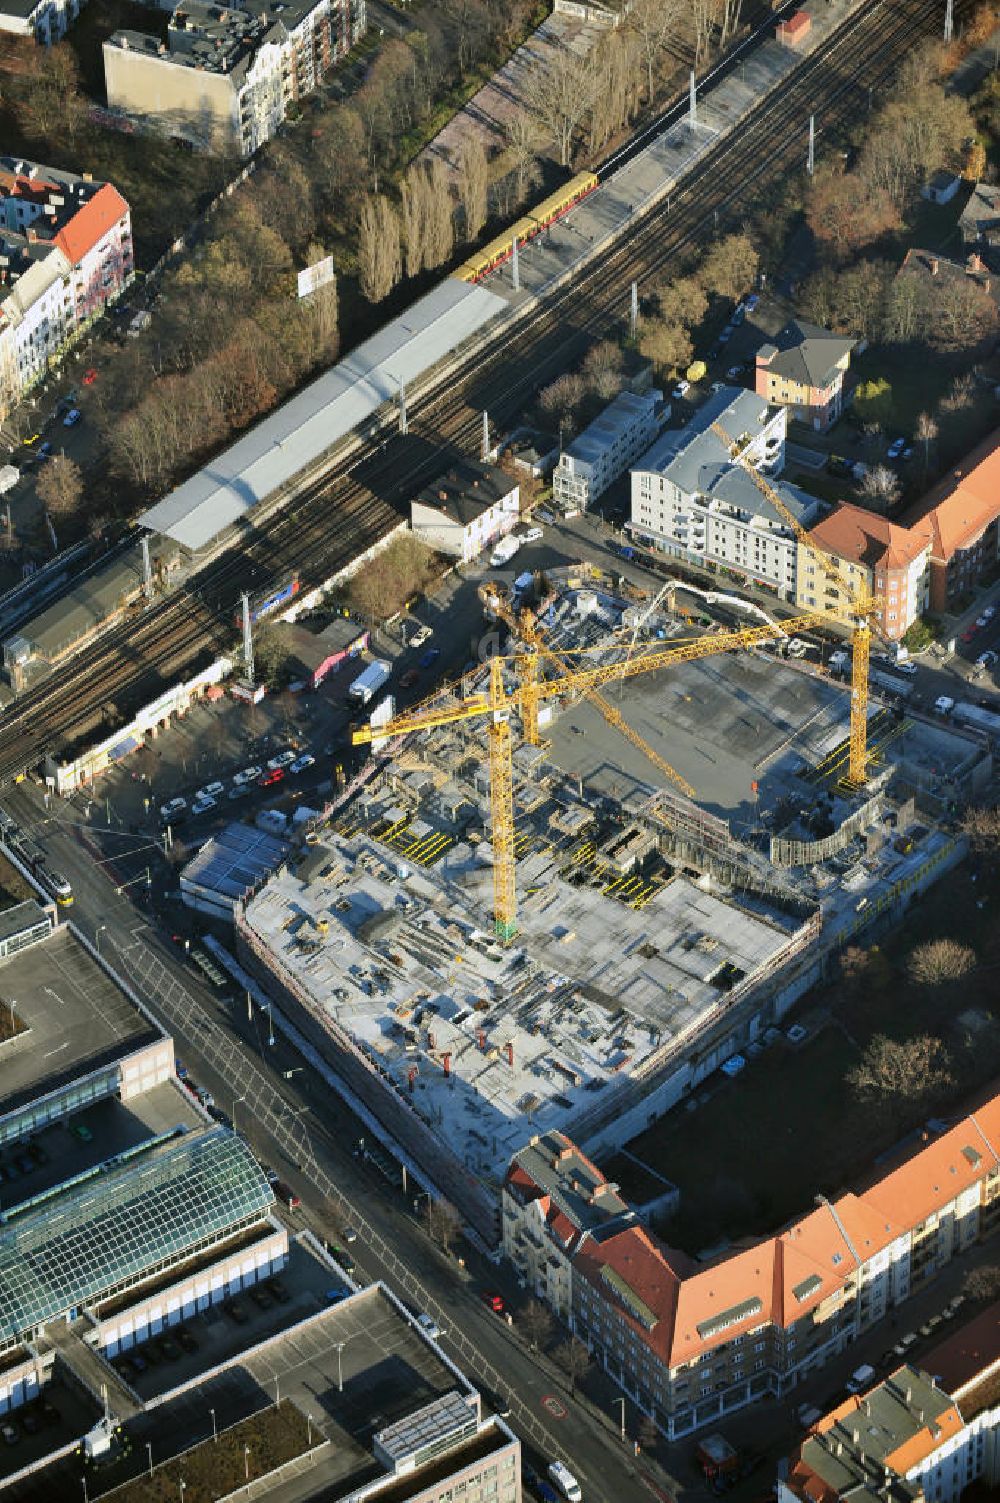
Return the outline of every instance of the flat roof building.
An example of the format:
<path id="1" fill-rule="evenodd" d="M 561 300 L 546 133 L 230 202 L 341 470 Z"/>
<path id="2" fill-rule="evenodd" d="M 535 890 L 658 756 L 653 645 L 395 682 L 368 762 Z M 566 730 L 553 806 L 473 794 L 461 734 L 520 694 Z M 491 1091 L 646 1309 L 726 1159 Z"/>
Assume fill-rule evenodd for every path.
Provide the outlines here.
<path id="1" fill-rule="evenodd" d="M 654 388 L 641 392 L 623 391 L 562 452 L 553 474 L 553 492 L 555 499 L 565 507 L 587 510 L 650 446 L 670 414 L 669 405 L 664 406 L 662 392 Z"/>
<path id="2" fill-rule="evenodd" d="M 277 623 L 275 629 L 282 644 L 288 651 L 293 671 L 313 689 L 348 662 L 360 656 L 369 645 L 369 630 L 348 617 L 338 616 L 315 630 L 309 620 Z"/>
<path id="3" fill-rule="evenodd" d="M 231 918 L 235 906 L 255 891 L 285 860 L 292 847 L 271 834 L 245 824 L 233 822 L 206 842 L 182 870 L 180 880 L 181 896 L 185 906 L 217 916 Z"/>

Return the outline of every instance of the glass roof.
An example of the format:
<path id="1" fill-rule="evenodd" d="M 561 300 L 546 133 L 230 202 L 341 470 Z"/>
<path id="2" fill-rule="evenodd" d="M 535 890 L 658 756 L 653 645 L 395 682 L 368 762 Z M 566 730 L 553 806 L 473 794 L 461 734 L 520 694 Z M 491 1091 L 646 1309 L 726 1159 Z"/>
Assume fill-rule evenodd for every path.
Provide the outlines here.
<path id="1" fill-rule="evenodd" d="M 258 1218 L 274 1203 L 274 1192 L 244 1142 L 221 1126 L 167 1146 L 142 1161 L 109 1169 L 0 1229 L 0 1342 L 15 1338 L 48 1319 L 93 1300 L 164 1262 L 186 1256 L 230 1229 Z"/>

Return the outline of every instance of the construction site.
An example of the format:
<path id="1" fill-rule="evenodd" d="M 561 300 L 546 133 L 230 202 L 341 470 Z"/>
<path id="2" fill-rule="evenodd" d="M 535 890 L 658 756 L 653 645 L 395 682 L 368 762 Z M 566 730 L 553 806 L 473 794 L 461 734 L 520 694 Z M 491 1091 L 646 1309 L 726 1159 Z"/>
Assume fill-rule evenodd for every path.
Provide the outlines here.
<path id="1" fill-rule="evenodd" d="M 820 974 L 826 957 L 881 913 L 896 912 L 961 854 L 959 843 L 931 814 L 989 758 L 981 744 L 947 726 L 912 721 L 866 702 L 865 785 L 848 782 L 852 692 L 811 664 L 780 659 L 770 648 L 787 637 L 773 626 L 698 629 L 657 600 L 643 604 L 577 579 L 545 584 L 532 610 L 485 590 L 486 615 L 510 626 L 502 655 L 386 725 L 356 728 L 355 739 L 374 743 L 368 777 L 316 836 L 236 910 L 241 958 L 422 1172 L 491 1245 L 496 1243 L 499 1188 L 511 1156 L 536 1132 L 557 1127 L 592 1153 L 612 1152 L 678 1103 L 743 1046 L 772 1029 Z"/>

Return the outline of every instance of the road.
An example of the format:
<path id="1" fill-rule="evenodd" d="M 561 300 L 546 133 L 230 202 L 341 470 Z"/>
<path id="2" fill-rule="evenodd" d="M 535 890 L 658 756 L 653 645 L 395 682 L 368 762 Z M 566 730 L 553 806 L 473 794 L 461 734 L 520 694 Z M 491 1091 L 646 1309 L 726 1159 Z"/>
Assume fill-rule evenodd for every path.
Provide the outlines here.
<path id="1" fill-rule="evenodd" d="M 285 1044 L 269 1047 L 267 1025 L 259 1011 L 249 1024 L 242 995 L 226 1008 L 203 986 L 150 921 L 151 915 L 130 902 L 130 891 L 120 894 L 80 842 L 81 829 L 64 805 L 47 815 L 32 793 L 19 788 L 4 801 L 10 812 L 51 854 L 54 863 L 70 877 L 76 896 L 71 918 L 107 961 L 129 980 L 168 1029 L 193 1076 L 208 1087 L 264 1161 L 274 1166 L 303 1197 L 307 1222 L 322 1236 L 334 1237 L 349 1223 L 360 1234 L 352 1249 L 367 1276 L 384 1280 L 414 1308 L 431 1312 L 444 1332 L 443 1346 L 498 1406 L 507 1407 L 518 1433 L 546 1460 L 562 1455 L 580 1478 L 587 1499 L 645 1500 L 675 1486 L 651 1461 L 624 1452 L 612 1417 L 597 1417 L 528 1354 L 514 1330 L 481 1303 L 483 1288 L 509 1290 L 503 1276 L 483 1265 L 481 1275 L 464 1273 L 431 1245 L 399 1190 L 373 1178 L 350 1152 L 363 1128 Z"/>

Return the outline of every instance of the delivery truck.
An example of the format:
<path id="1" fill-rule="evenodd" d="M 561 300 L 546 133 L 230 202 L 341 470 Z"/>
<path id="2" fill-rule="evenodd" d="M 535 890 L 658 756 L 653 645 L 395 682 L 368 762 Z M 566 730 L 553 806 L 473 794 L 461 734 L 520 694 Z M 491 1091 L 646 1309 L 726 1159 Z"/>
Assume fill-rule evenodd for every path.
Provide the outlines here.
<path id="1" fill-rule="evenodd" d="M 352 701 L 365 705 L 384 687 L 391 675 L 391 665 L 383 660 L 374 660 L 351 684 L 347 693 Z"/>

